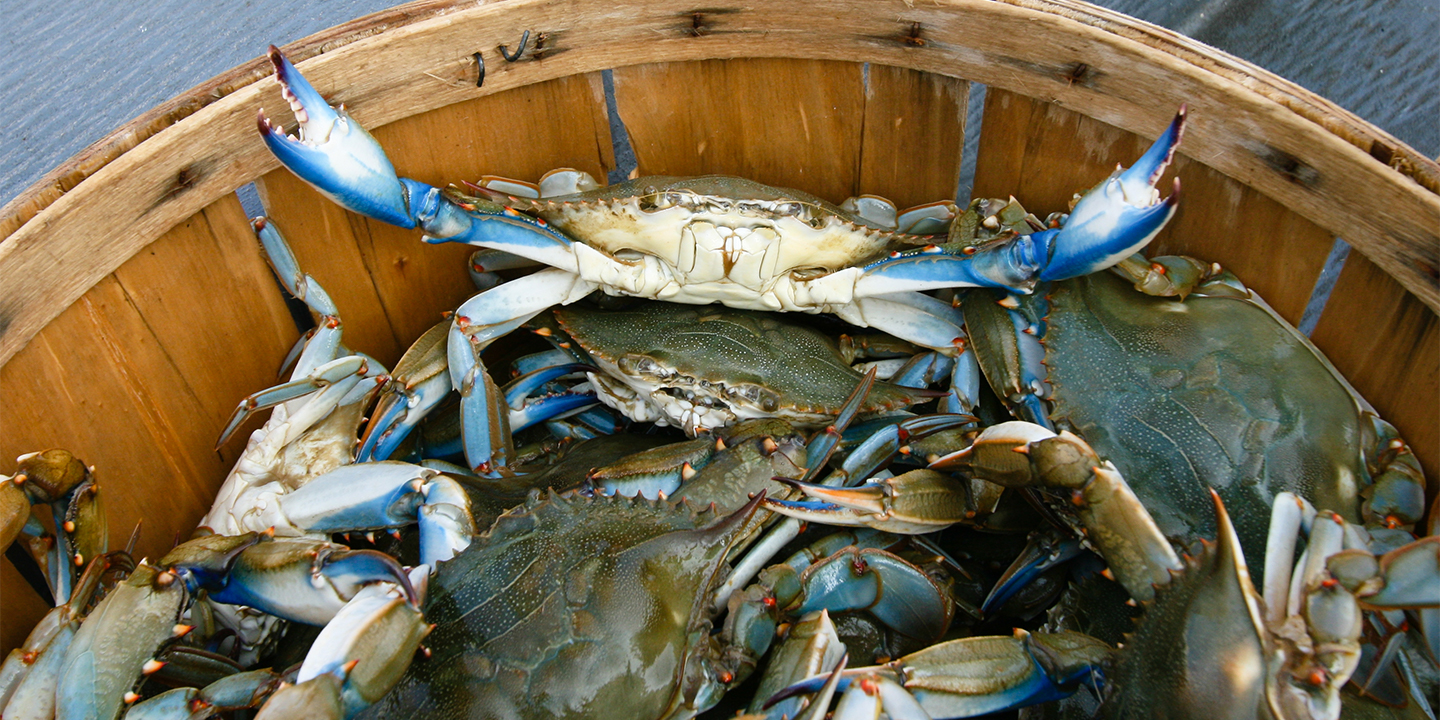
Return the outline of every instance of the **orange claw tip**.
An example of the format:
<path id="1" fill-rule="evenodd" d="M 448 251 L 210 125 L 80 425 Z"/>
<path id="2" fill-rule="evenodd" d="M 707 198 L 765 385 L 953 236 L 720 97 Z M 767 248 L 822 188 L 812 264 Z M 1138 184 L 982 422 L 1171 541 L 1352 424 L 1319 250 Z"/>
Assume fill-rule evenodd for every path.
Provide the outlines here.
<path id="1" fill-rule="evenodd" d="M 1113 572 L 1110 568 L 1106 567 L 1101 572 L 1102 576 L 1109 580 L 1113 581 L 1115 580 L 1115 576 Z"/>
<path id="2" fill-rule="evenodd" d="M 11 478 L 11 482 L 17 486 L 22 484 L 27 481 L 28 477 L 24 472 L 18 472 Z"/>
<path id="3" fill-rule="evenodd" d="M 545 327 L 535 328 L 534 333 L 542 337 L 550 337 L 553 333 L 549 328 Z"/>
<path id="4" fill-rule="evenodd" d="M 158 574 L 155 579 L 155 584 L 161 587 L 167 587 L 173 583 L 176 579 L 176 576 L 173 572 L 165 571 Z"/>
<path id="5" fill-rule="evenodd" d="M 715 448 L 717 452 L 724 451 L 727 447 L 723 439 L 718 437 L 717 436 L 715 443 Z M 771 442 L 773 443 L 773 439 Z"/>
<path id="6" fill-rule="evenodd" d="M 1022 445 L 1012 448 L 1012 451 L 1020 454 L 1024 454 L 1028 455 L 1030 452 L 1028 444 L 1026 445 Z"/>
<path id="7" fill-rule="evenodd" d="M 121 697 L 126 704 L 135 704 L 141 697 L 139 694 L 132 691 L 128 691 Z"/>
<path id="8" fill-rule="evenodd" d="M 74 533 L 76 528 L 76 524 L 72 521 L 65 521 L 63 525 L 63 529 L 68 533 Z"/>
<path id="9" fill-rule="evenodd" d="M 349 675 L 358 664 L 359 664 L 360 660 L 359 659 L 355 659 L 345 663 L 342 667 L 344 674 Z"/>
<path id="10" fill-rule="evenodd" d="M 194 625 L 177 624 L 172 627 L 172 635 L 176 638 L 182 637 L 190 632 L 194 629 Z"/>
<path id="11" fill-rule="evenodd" d="M 162 669 L 167 663 L 151 658 L 144 663 L 142 667 L 142 674 L 147 676 L 155 673 Z"/>
<path id="12" fill-rule="evenodd" d="M 84 559 L 82 553 L 76 553 L 73 558 L 73 562 L 75 566 L 80 567 L 84 565 Z"/>

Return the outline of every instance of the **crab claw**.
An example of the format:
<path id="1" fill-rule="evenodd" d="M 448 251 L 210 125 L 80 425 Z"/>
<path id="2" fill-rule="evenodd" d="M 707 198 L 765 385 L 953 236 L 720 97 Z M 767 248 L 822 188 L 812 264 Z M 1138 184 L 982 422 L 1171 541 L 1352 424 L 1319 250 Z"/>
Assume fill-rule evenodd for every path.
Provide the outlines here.
<path id="1" fill-rule="evenodd" d="M 299 125 L 298 137 L 287 134 L 271 123 L 261 110 L 258 119 L 259 130 L 268 147 L 282 164 L 334 202 L 353 211 L 405 228 L 414 228 L 418 224 L 409 207 L 410 189 L 399 179 L 393 166 L 377 141 L 341 109 L 330 106 L 286 57 L 275 46 L 270 46 L 268 56 L 275 68 L 276 77 Z"/>
<path id="2" fill-rule="evenodd" d="M 1034 234 L 1035 241 L 1049 245 L 1048 258 L 1041 271 L 1040 280 L 1062 280 L 1096 272 L 1114 265 L 1147 245 L 1175 213 L 1178 204 L 1179 182 L 1177 178 L 1172 196 L 1162 201 L 1155 185 L 1171 161 L 1182 136 L 1186 117 L 1186 109 L 1183 105 L 1172 122 L 1149 149 L 1128 169 L 1121 169 L 1084 195 L 1074 207 L 1063 227 Z"/>
<path id="3" fill-rule="evenodd" d="M 250 606 L 292 621 L 322 626 L 329 622 L 362 587 L 378 582 L 393 583 L 413 607 L 420 603 L 408 576 L 393 558 L 377 551 L 355 550 L 324 541 L 302 538 L 269 539 L 249 533 L 239 536 L 206 536 L 179 545 L 162 559 L 192 592 L 203 587 L 215 602 Z"/>
<path id="4" fill-rule="evenodd" d="M 888 682 L 900 686 L 881 699 L 894 716 L 899 716 L 893 703 L 901 700 L 907 710 L 913 701 L 899 698 L 897 690 L 907 691 L 925 714 L 911 713 L 902 716 L 957 718 L 1010 710 L 1068 697 L 1085 684 L 1101 684 L 1115 660 L 1115 651 L 1101 642 L 1074 632 L 1032 633 L 1017 629 L 1014 637 L 970 637 L 934 645 L 881 666 L 848 669 L 842 672 L 836 691 L 847 691 L 853 682 Z M 820 675 L 790 686 L 771 697 L 768 703 L 819 690 L 829 675 Z"/>

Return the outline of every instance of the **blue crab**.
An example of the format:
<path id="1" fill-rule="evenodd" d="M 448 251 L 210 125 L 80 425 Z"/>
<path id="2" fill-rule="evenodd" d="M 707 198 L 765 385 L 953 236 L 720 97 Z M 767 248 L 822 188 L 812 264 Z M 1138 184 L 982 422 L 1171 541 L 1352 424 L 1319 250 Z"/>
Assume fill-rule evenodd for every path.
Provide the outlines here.
<path id="1" fill-rule="evenodd" d="M 1253 556 L 1265 555 L 1265 522 L 1277 493 L 1290 491 L 1381 534 L 1400 533 L 1418 521 L 1426 509 L 1424 476 L 1410 448 L 1304 336 L 1220 266 L 1178 256 L 1147 259 L 1137 255 L 1104 272 L 1051 284 L 1028 296 L 968 297 L 963 306 L 973 347 L 992 386 L 1021 419 L 1078 433 L 1136 482 L 1136 492 L 1167 535 L 1181 543 L 1215 534 L 1204 498 L 1206 488 L 1215 488 L 1233 514 L 1243 548 Z"/>
<path id="2" fill-rule="evenodd" d="M 502 419 L 479 357 L 480 350 L 547 307 L 573 302 L 594 291 L 695 304 L 721 303 L 736 308 L 833 313 L 854 325 L 875 328 L 951 356 L 962 356 L 964 334 L 955 309 L 919 291 L 950 287 L 981 286 L 1026 291 L 1038 281 L 1074 277 L 1111 265 L 1148 243 L 1174 213 L 1178 193 L 1163 202 L 1154 188 L 1183 132 L 1184 110 L 1134 166 L 1105 180 L 1077 204 L 1064 226 L 983 245 L 945 243 L 907 250 L 932 239 L 903 234 L 873 213 L 874 201 L 852 203 L 862 216 L 797 191 L 772 188 L 738 178 L 642 178 L 610 188 L 582 191 L 590 183 L 577 173 L 557 182 L 571 192 L 556 197 L 524 199 L 489 190 L 504 200 L 468 197 L 398 176 L 376 141 L 343 112 L 331 107 L 278 50 L 270 48 L 278 82 L 299 123 L 299 137 L 286 135 L 260 114 L 258 125 L 263 139 L 282 164 L 331 199 L 353 211 L 406 228 L 420 227 L 430 242 L 464 242 L 516 255 L 551 267 L 484 292 L 462 305 L 455 315 L 447 346 L 451 381 L 461 394 L 466 454 L 471 467 L 486 472 L 505 465 Z M 958 403 L 974 400 L 967 392 L 978 382 L 973 361 L 956 362 L 952 377 Z"/>
<path id="3" fill-rule="evenodd" d="M 820 426 L 835 419 L 846 399 L 863 377 L 848 364 L 835 342 L 820 332 L 773 314 L 719 307 L 688 307 L 662 303 L 646 303 L 622 310 L 601 312 L 576 305 L 554 311 L 559 326 L 586 351 L 604 373 L 589 373 L 602 401 L 637 421 L 676 425 L 691 434 L 749 419 L 779 417 L 801 428 Z M 924 393 L 908 388 L 876 382 L 867 395 L 861 413 L 891 412 L 928 399 Z"/>

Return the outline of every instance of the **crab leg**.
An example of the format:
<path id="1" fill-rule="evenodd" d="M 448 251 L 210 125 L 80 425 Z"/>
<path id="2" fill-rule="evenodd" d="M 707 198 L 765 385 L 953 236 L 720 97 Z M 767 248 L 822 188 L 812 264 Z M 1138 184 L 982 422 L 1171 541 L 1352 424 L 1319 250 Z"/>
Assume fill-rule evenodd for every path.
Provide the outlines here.
<path id="1" fill-rule="evenodd" d="M 453 385 L 461 393 L 462 429 L 468 462 L 480 475 L 492 472 L 508 464 L 509 445 L 508 409 L 480 359 L 480 352 L 490 343 L 514 330 L 536 314 L 554 305 L 574 302 L 595 289 L 595 285 L 561 269 L 550 268 L 501 285 L 473 297 L 457 309 L 449 334 L 448 349 L 449 372 Z"/>
<path id="2" fill-rule="evenodd" d="M 419 611 L 395 586 L 381 584 L 368 586 L 360 590 L 320 632 L 299 670 L 296 680 L 298 684 L 325 674 L 346 670 L 340 694 L 347 718 L 375 702 L 397 683 L 407 669 L 422 640 L 431 631 Z M 424 571 L 418 568 L 413 574 L 423 577 Z"/>
<path id="3" fill-rule="evenodd" d="M 476 530 L 465 492 L 456 481 L 433 470 L 410 464 L 385 461 L 342 466 L 277 499 L 276 516 L 268 518 L 281 534 L 326 533 L 401 527 L 419 523 L 422 549 L 421 562 L 434 566 L 435 562 L 449 559 L 468 545 Z"/>
<path id="4" fill-rule="evenodd" d="M 429 329 L 409 347 L 396 365 L 384 387 L 372 421 L 368 427 L 356 456 L 356 462 L 387 459 L 404 438 L 447 396 L 452 388 L 446 368 L 445 345 L 449 323 L 442 321 Z"/>
<path id="5" fill-rule="evenodd" d="M 947 303 L 917 292 L 898 292 L 882 297 L 860 297 L 849 305 L 836 309 L 836 315 L 853 324 L 870 327 L 955 358 L 950 372 L 951 383 L 949 404 L 960 412 L 972 412 L 978 401 L 981 378 L 980 368 L 973 353 L 967 351 L 967 340 L 963 329 L 964 319 L 959 310 Z"/>
<path id="6" fill-rule="evenodd" d="M 55 602 L 60 605 L 69 601 L 77 573 L 92 558 L 106 551 L 108 538 L 99 489 L 86 465 L 64 449 L 52 449 L 19 455 L 17 472 L 3 481 L 6 487 L 0 494 L 6 516 L 0 519 L 0 525 L 5 525 L 5 548 L 21 533 L 33 536 L 27 548 L 43 570 Z M 31 514 L 31 505 L 48 504 L 53 518 L 53 535 Z"/>
<path id="7" fill-rule="evenodd" d="M 1022 552 L 1008 568 L 985 599 L 980 609 L 983 617 L 999 609 L 1022 589 L 1043 573 L 1078 556 L 1083 549 L 1079 541 L 1071 537 L 1060 536 L 1056 531 L 1043 529 L 1031 533 Z"/>
<path id="8" fill-rule="evenodd" d="M 373 550 L 354 550 L 324 541 L 295 538 L 270 539 L 263 535 L 248 533 L 238 536 L 206 536 L 179 545 L 161 560 L 191 593 L 205 588 L 214 602 L 249 606 L 292 621 L 315 625 L 326 625 L 363 587 L 378 582 L 391 583 L 403 589 L 406 599 L 414 606 L 419 602 L 408 576 L 392 557 Z"/>
<path id="9" fill-rule="evenodd" d="M 884 531 L 902 534 L 922 534 L 940 530 L 964 519 L 968 508 L 963 491 L 957 492 L 955 483 L 940 473 L 922 469 L 910 471 L 899 476 L 871 482 L 856 488 L 843 488 L 790 481 L 814 501 L 789 501 L 767 500 L 766 507 L 779 513 L 806 521 L 845 526 L 865 526 Z"/>

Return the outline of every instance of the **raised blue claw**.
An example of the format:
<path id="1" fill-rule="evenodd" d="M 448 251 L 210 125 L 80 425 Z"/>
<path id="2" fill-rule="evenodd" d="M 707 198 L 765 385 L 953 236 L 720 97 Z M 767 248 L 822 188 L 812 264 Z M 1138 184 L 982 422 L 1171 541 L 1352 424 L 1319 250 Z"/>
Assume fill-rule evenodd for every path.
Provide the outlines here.
<path id="1" fill-rule="evenodd" d="M 1083 196 L 1073 209 L 1062 227 L 1057 230 L 1046 230 L 1032 235 L 1048 255 L 1038 278 L 1043 281 L 1065 280 L 1109 268 L 1146 246 L 1172 217 L 1177 209 L 1180 186 L 1177 177 L 1171 196 L 1162 201 L 1154 187 L 1169 164 L 1182 137 L 1187 110 L 1183 105 L 1171 123 L 1150 148 L 1128 169 L 1120 169 Z"/>
<path id="2" fill-rule="evenodd" d="M 409 208 L 409 192 L 378 142 L 341 109 L 331 107 L 286 57 L 272 44 L 267 54 L 275 68 L 277 80 L 299 123 L 298 137 L 288 135 L 272 124 L 261 111 L 258 117 L 259 131 L 273 154 L 289 169 L 329 198 L 347 209 L 406 228 L 415 228 L 417 223 Z"/>

